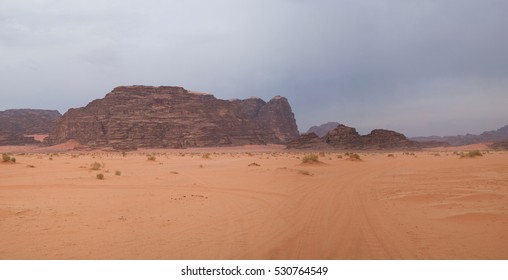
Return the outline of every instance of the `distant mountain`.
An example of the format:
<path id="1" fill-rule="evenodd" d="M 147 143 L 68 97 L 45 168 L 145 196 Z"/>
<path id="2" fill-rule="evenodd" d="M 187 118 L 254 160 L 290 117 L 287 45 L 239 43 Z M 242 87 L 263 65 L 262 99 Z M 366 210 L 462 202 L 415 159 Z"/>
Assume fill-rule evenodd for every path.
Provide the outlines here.
<path id="1" fill-rule="evenodd" d="M 37 134 L 48 134 L 55 128 L 56 122 L 61 116 L 59 112 L 55 110 L 22 109 L 9 109 L 11 110 L 0 111 L 0 145 L 14 145 L 34 143 L 36 142 L 33 138 L 27 137 L 24 135 Z"/>
<path id="2" fill-rule="evenodd" d="M 337 122 L 330 122 L 317 126 L 313 126 L 305 133 L 314 133 L 320 137 L 321 137 L 325 136 L 328 132 L 334 129 L 339 125 L 341 125 Z"/>
<path id="3" fill-rule="evenodd" d="M 508 124 L 499 129 L 490 131 L 486 131 L 478 135 L 471 134 L 452 136 L 446 136 L 442 137 L 438 136 L 420 137 L 414 137 L 410 140 L 421 142 L 429 142 L 433 141 L 442 142 L 446 142 L 454 146 L 466 145 L 479 143 L 486 142 L 497 142 L 499 141 L 508 140 Z"/>

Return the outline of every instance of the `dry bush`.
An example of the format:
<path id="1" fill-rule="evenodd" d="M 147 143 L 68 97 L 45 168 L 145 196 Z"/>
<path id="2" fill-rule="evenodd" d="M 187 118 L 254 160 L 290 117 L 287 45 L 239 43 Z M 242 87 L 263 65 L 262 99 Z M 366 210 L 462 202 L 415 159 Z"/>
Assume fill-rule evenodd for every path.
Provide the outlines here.
<path id="1" fill-rule="evenodd" d="M 319 161 L 319 156 L 315 154 L 307 154 L 309 155 L 305 155 L 302 159 L 302 163 L 318 163 Z"/>

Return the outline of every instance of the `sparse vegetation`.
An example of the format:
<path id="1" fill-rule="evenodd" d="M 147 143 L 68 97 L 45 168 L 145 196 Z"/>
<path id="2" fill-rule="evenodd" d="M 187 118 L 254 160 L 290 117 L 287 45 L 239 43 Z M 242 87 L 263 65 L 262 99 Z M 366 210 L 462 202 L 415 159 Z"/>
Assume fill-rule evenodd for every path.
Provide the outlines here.
<path id="1" fill-rule="evenodd" d="M 395 155 L 393 154 L 388 154 L 387 157 L 395 158 Z"/>
<path id="2" fill-rule="evenodd" d="M 2 153 L 2 162 L 9 162 L 16 163 L 16 158 L 4 153 L 3 155 Z"/>
<path id="3" fill-rule="evenodd" d="M 91 170 L 100 170 L 102 166 L 101 163 L 97 162 L 95 162 L 91 164 L 90 167 Z"/>
<path id="4" fill-rule="evenodd" d="M 104 180 L 104 175 L 101 173 L 100 173 L 96 175 L 96 179 L 100 180 Z"/>
<path id="5" fill-rule="evenodd" d="M 348 160 L 355 161 L 361 161 L 361 157 L 357 154 L 355 153 L 348 153 L 348 157 L 349 156 Z"/>
<path id="6" fill-rule="evenodd" d="M 122 171 L 116 170 L 115 173 L 116 176 L 121 176 L 122 173 L 120 172 Z"/>
<path id="7" fill-rule="evenodd" d="M 5 154 L 2 154 L 2 161 L 5 162 L 9 162 L 11 159 L 11 157 L 7 154 L 3 153 Z"/>
<path id="8" fill-rule="evenodd" d="M 203 155 L 202 153 L 202 158 L 205 159 L 210 159 L 210 153 L 204 153 Z"/>
<path id="9" fill-rule="evenodd" d="M 469 153 L 461 154 L 460 157 L 463 158 L 472 158 L 480 156 L 484 156 L 483 155 L 479 150 L 474 150 L 472 151 L 467 152 Z"/>
<path id="10" fill-rule="evenodd" d="M 156 161 L 156 157 L 153 155 L 148 155 L 147 160 L 152 161 Z"/>
<path id="11" fill-rule="evenodd" d="M 307 154 L 309 155 L 305 155 L 302 159 L 302 163 L 318 163 L 319 161 L 319 156 L 315 154 Z"/>

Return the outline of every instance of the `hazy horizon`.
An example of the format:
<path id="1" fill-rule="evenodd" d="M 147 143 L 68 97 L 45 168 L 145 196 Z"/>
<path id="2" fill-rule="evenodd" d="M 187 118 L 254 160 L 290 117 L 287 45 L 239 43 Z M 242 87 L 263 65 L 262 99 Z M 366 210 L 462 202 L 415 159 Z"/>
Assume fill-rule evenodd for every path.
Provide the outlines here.
<path id="1" fill-rule="evenodd" d="M 28 1 L 1 1 L 0 6 L 0 79 L 3 85 L 0 110 L 20 108 L 57 109 L 63 114 L 70 108 L 82 107 L 95 99 L 103 97 L 115 87 L 120 85 L 181 86 L 189 90 L 208 92 L 221 99 L 259 97 L 266 101 L 277 95 L 287 97 L 294 111 L 300 133 L 312 126 L 334 121 L 357 128 L 360 133 L 365 134 L 376 128 L 392 129 L 411 137 L 417 136 L 475 134 L 500 128 L 508 123 L 508 38 L 505 31 L 508 24 L 508 2 L 491 0 L 409 1 L 396 0 L 370 1 L 335 1 L 321 0 L 309 2 L 294 0 L 268 1 L 159 1 L 155 0 L 95 1 L 32 0 Z"/>

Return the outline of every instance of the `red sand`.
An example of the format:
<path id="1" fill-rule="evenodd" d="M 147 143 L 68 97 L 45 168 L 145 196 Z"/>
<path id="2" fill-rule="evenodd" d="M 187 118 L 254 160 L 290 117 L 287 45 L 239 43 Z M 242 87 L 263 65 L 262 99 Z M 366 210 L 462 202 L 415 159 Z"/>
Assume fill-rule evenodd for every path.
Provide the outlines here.
<path id="1" fill-rule="evenodd" d="M 124 157 L 118 152 L 79 152 L 50 154 L 30 153 L 14 155 L 18 163 L 0 163 L 0 259 L 508 259 L 508 152 L 491 152 L 475 159 L 462 159 L 449 152 L 419 152 L 413 155 L 396 152 L 393 158 L 384 153 L 359 153 L 363 161 L 357 162 L 348 161 L 341 153 L 327 153 L 319 159 L 325 164 L 301 165 L 303 153 L 281 152 L 279 148 L 271 152 L 250 147 L 244 150 L 208 149 L 210 160 L 203 157 L 205 150 L 151 151 L 130 152 Z M 89 170 L 94 161 L 105 165 L 99 171 Z M 147 152 L 155 152 L 156 161 L 147 160 Z M 105 175 L 105 180 L 96 180 L 97 172 Z M 261 166 L 248 166 L 254 162 Z"/>

